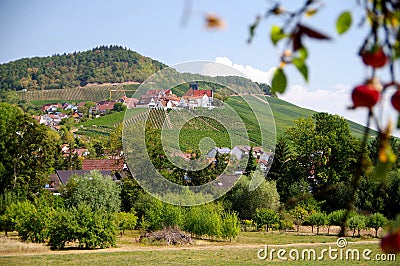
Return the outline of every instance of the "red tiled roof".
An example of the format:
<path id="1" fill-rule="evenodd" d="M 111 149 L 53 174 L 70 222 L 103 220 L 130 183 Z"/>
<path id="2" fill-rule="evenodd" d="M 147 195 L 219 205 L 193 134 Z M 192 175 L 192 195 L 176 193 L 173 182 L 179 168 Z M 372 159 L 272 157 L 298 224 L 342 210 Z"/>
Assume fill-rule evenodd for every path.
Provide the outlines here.
<path id="1" fill-rule="evenodd" d="M 114 108 L 115 102 L 104 102 L 104 103 L 97 105 L 98 110 L 112 110 Z"/>
<path id="2" fill-rule="evenodd" d="M 124 165 L 124 161 L 121 159 L 84 159 L 82 165 L 82 170 L 122 170 Z"/>
<path id="3" fill-rule="evenodd" d="M 194 90 L 193 92 L 193 96 L 196 97 L 201 97 L 205 95 L 205 93 L 208 97 L 212 97 L 212 90 Z"/>

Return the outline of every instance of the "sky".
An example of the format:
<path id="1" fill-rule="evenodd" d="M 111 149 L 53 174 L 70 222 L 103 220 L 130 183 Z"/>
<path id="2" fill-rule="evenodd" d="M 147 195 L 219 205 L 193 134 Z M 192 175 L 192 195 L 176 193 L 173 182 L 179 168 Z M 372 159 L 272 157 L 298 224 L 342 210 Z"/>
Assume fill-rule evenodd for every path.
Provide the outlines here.
<path id="1" fill-rule="evenodd" d="M 274 69 L 279 63 L 279 57 L 283 47 L 274 47 L 269 38 L 269 30 L 273 24 L 281 25 L 282 21 L 274 18 L 262 21 L 251 44 L 247 43 L 248 27 L 254 20 L 256 15 L 262 15 L 272 2 L 267 0 L 237 0 L 233 1 L 225 0 L 216 1 L 206 0 L 179 0 L 159 1 L 117 0 L 113 1 L 95 0 L 58 0 L 0 0 L 0 64 L 27 57 L 44 56 L 88 50 L 100 45 L 121 45 L 171 66 L 184 62 L 198 60 L 214 61 L 232 66 L 245 74 L 254 81 L 269 83 Z M 363 65 L 357 53 L 367 29 L 354 25 L 344 36 L 338 36 L 335 31 L 335 22 L 338 15 L 345 10 L 352 10 L 355 24 L 360 20 L 361 11 L 354 0 L 340 1 L 326 0 L 316 15 L 310 18 L 304 18 L 303 23 L 318 29 L 332 37 L 331 41 L 305 40 L 309 51 L 309 83 L 304 82 L 300 74 L 290 65 L 285 68 L 289 80 L 287 92 L 279 97 L 302 107 L 340 115 L 357 122 L 365 124 L 367 109 L 347 110 L 351 103 L 351 89 L 365 80 L 368 71 Z M 204 17 L 206 13 L 214 13 L 223 19 L 227 25 L 224 30 L 209 30 L 205 28 Z M 394 121 L 398 115 L 386 98 L 378 109 L 383 111 L 384 122 L 390 117 Z M 293 10 L 300 1 L 283 0 L 284 6 L 289 10 Z M 184 12 L 187 3 L 191 3 L 190 13 Z M 379 74 L 385 76 L 383 69 Z"/>

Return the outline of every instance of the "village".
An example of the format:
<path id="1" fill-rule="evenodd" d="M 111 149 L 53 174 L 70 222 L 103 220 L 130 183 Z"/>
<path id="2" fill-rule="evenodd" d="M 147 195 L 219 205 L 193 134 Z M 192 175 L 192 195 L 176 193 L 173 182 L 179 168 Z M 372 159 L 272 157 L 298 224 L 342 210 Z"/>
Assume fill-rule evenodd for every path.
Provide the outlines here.
<path id="1" fill-rule="evenodd" d="M 83 120 L 94 120 L 100 117 L 109 115 L 115 112 L 119 112 L 134 108 L 146 108 L 150 110 L 193 110 L 199 108 L 203 108 L 211 110 L 217 107 L 213 105 L 214 99 L 214 95 L 212 90 L 205 90 L 199 89 L 197 82 L 191 82 L 187 91 L 180 97 L 173 94 L 171 89 L 165 90 L 149 90 L 138 98 L 130 98 L 124 95 L 119 99 L 115 100 L 106 100 L 95 102 L 88 102 L 82 101 L 75 104 L 67 102 L 45 104 L 41 106 L 42 115 L 32 116 L 41 124 L 43 124 L 55 131 L 59 131 L 61 127 L 67 119 L 73 119 L 74 123 L 79 123 Z M 115 151 L 106 151 L 102 154 L 92 155 L 87 147 L 73 147 L 68 143 L 63 143 L 60 147 L 60 152 L 64 160 L 68 160 L 75 159 L 81 162 L 80 166 L 75 169 L 56 169 L 54 173 L 50 175 L 49 183 L 44 187 L 55 195 L 59 194 L 59 188 L 66 185 L 70 177 L 74 175 L 83 175 L 97 169 L 104 176 L 112 176 L 113 180 L 118 182 L 125 176 L 129 175 L 129 170 L 124 158 L 123 149 Z M 273 153 L 265 151 L 261 146 L 238 145 L 232 148 L 226 147 L 213 147 L 206 155 L 207 159 L 210 164 L 215 163 L 215 158 L 218 154 L 233 158 L 238 161 L 249 159 L 250 154 L 259 165 L 261 170 L 266 172 L 272 163 Z M 229 176 L 223 176 L 217 184 L 219 188 L 231 184 Z M 194 159 L 194 153 L 180 153 L 174 155 L 182 158 L 187 161 Z M 236 170 L 234 174 L 239 175 L 244 174 L 244 170 Z M 74 134 L 74 138 L 80 138 L 78 134 Z M 77 129 L 72 129 L 72 132 L 76 133 Z"/>

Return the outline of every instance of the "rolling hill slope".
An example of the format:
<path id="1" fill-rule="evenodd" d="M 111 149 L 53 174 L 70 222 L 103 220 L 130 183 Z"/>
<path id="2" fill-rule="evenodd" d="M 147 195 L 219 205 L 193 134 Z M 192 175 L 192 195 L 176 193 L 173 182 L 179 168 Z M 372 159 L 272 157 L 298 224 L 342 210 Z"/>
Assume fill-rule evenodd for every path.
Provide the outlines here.
<path id="1" fill-rule="evenodd" d="M 276 137 L 282 136 L 287 128 L 294 125 L 294 120 L 301 118 L 307 118 L 311 117 L 317 112 L 312 110 L 303 108 L 274 97 L 268 97 L 267 99 L 274 117 L 276 128 Z M 259 139 L 259 131 L 256 119 L 247 106 L 238 96 L 232 96 L 225 102 L 235 109 L 241 116 L 248 129 L 250 138 L 257 142 Z M 123 121 L 124 117 L 121 113 L 115 113 L 110 115 L 104 116 L 79 124 L 90 131 L 87 132 L 96 133 L 98 130 L 100 134 L 104 135 L 104 128 L 108 128 L 110 130 Z M 363 126 L 352 121 L 348 121 L 350 126 L 351 133 L 356 137 L 361 138 L 364 128 Z M 135 113 L 139 115 L 147 109 L 138 108 Z M 371 131 L 371 135 L 376 135 L 376 131 Z"/>

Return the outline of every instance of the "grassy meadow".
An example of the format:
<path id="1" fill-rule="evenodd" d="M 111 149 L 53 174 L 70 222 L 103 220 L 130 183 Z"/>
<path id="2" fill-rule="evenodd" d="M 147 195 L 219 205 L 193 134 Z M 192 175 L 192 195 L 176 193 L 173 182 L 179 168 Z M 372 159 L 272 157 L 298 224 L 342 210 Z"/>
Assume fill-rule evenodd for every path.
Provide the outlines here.
<path id="1" fill-rule="evenodd" d="M 134 231 L 128 231 L 124 236 L 119 237 L 116 248 L 91 250 L 78 250 L 73 248 L 62 251 L 50 251 L 46 244 L 35 244 L 18 242 L 14 237 L 6 239 L 3 234 L 0 239 L 0 265 L 164 265 L 168 264 L 173 265 L 263 265 L 267 264 L 280 265 L 290 264 L 295 265 L 383 265 L 397 265 L 393 258 L 389 261 L 382 262 L 375 259 L 377 254 L 381 254 L 378 240 L 370 237 L 358 238 L 347 237 L 348 246 L 343 249 L 344 255 L 347 249 L 358 249 L 361 254 L 366 249 L 371 249 L 370 260 L 364 260 L 361 255 L 360 259 L 350 257 L 346 260 L 345 255 L 334 260 L 326 254 L 322 260 L 318 259 L 323 249 L 334 248 L 338 249 L 336 244 L 337 236 L 329 235 L 313 235 L 308 233 L 300 234 L 292 232 L 287 233 L 281 232 L 241 232 L 238 237 L 231 242 L 205 239 L 194 239 L 193 245 L 168 246 L 161 243 L 155 244 L 144 244 L 137 241 L 140 232 Z M 286 257 L 293 248 L 301 254 L 305 250 L 313 249 L 316 253 L 317 261 L 312 258 L 298 261 L 283 261 L 278 259 L 275 254 L 273 258 L 260 259 L 257 255 L 260 249 L 264 249 L 265 245 L 268 245 L 268 250 L 275 249 L 286 249 Z M 264 255 L 261 250 L 260 255 Z"/>

